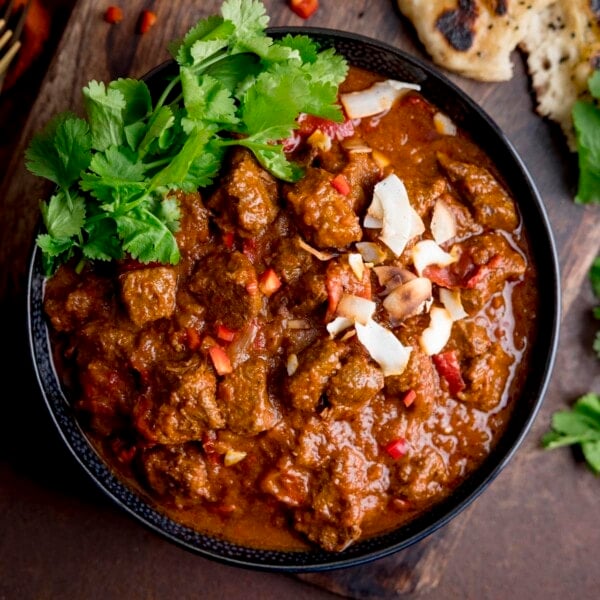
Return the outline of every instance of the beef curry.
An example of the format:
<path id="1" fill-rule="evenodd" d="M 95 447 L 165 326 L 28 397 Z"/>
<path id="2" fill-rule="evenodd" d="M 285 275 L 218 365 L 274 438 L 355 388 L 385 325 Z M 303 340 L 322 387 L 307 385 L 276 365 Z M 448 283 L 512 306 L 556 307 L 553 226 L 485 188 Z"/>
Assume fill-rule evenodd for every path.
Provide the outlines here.
<path id="1" fill-rule="evenodd" d="M 161 511 L 192 528 L 245 545 L 275 549 L 302 549 L 314 543 L 329 551 L 340 551 L 355 541 L 400 526 L 452 492 L 486 457 L 504 429 L 526 368 L 537 304 L 534 270 L 517 208 L 488 157 L 416 89 L 407 89 L 382 113 L 336 123 L 305 117 L 285 148 L 306 170 L 297 183 L 276 181 L 244 148 L 233 150 L 216 186 L 193 193 L 176 193 L 183 214 L 177 238 L 182 260 L 175 266 L 123 260 L 114 264 L 63 265 L 47 282 L 45 298 L 57 368 L 82 424 L 105 461 Z M 353 67 L 340 92 L 370 89 L 380 78 Z"/>

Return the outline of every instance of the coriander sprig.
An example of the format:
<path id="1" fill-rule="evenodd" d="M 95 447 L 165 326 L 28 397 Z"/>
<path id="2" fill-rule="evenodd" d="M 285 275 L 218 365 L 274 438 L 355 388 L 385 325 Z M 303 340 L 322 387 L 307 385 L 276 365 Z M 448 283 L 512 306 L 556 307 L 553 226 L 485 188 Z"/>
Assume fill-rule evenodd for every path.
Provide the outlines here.
<path id="1" fill-rule="evenodd" d="M 74 257 L 93 260 L 117 260 L 128 254 L 144 263 L 155 261 L 176 264 L 180 256 L 174 234 L 179 228 L 179 208 L 171 190 L 194 191 L 212 184 L 219 172 L 228 146 L 245 145 L 265 168 L 282 180 L 293 181 L 301 176 L 301 169 L 287 158 L 282 143 L 297 126 L 297 116 L 304 112 L 340 122 L 343 114 L 337 100 L 338 87 L 347 74 L 347 62 L 332 49 L 321 50 L 309 37 L 300 35 L 274 40 L 265 34 L 268 19 L 264 5 L 259 0 L 225 0 L 220 14 L 201 20 L 180 40 L 169 45 L 178 69 L 154 101 L 144 80 L 118 79 L 107 84 L 91 80 L 83 90 L 85 119 L 66 112 L 56 117 L 33 138 L 25 154 L 29 171 L 53 182 L 57 188 L 48 201 L 40 202 L 45 231 L 37 237 L 48 276 L 60 265 Z"/>

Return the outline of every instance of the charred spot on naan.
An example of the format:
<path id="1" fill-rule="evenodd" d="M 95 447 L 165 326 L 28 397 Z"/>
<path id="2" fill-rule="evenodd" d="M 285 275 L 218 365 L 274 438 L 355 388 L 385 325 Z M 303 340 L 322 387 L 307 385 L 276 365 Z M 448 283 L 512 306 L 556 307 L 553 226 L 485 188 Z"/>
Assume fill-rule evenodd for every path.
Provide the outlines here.
<path id="1" fill-rule="evenodd" d="M 472 47 L 475 35 L 475 24 L 478 14 L 478 10 L 474 1 L 470 0 L 460 0 L 456 9 L 444 11 L 437 20 L 436 27 L 452 47 L 460 51 L 467 51 Z"/>

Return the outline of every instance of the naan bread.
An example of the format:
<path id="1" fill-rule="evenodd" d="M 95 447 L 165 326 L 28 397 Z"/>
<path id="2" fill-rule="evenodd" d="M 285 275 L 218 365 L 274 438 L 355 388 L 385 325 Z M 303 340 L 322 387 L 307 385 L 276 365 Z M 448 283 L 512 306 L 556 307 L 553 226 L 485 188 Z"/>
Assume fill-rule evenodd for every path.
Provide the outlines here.
<path id="1" fill-rule="evenodd" d="M 511 79 L 513 72 L 511 54 L 520 42 L 533 17 L 552 2 L 551 0 L 461 0 L 398 0 L 399 9 L 412 23 L 421 41 L 435 63 L 449 70 L 474 79 L 485 81 L 501 81 Z"/>
<path id="2" fill-rule="evenodd" d="M 600 69 L 600 3 L 589 0 L 563 0 L 554 2 L 538 13 L 529 26 L 520 46 L 527 54 L 527 64 L 537 102 L 537 113 L 558 123 L 563 130 L 570 148 L 575 150 L 575 139 L 571 114 L 574 102 L 587 94 L 587 80 L 594 69 Z M 595 15 L 592 5 L 597 6 Z"/>
<path id="3" fill-rule="evenodd" d="M 571 113 L 574 102 L 587 93 L 587 80 L 593 69 L 600 69 L 600 2 L 596 0 L 397 0 L 400 10 L 413 24 L 420 39 L 436 64 L 467 77 L 483 81 L 502 81 L 510 79 L 513 73 L 512 53 L 517 47 L 526 53 L 528 69 L 536 99 L 538 113 L 558 123 L 563 130 L 570 148 L 576 149 Z"/>

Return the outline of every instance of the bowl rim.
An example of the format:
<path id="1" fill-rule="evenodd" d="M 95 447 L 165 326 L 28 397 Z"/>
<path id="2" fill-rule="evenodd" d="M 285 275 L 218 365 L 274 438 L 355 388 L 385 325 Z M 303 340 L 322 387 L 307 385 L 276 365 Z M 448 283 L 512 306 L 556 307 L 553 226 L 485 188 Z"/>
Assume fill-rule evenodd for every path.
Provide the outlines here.
<path id="1" fill-rule="evenodd" d="M 498 142 L 498 151 L 516 171 L 510 176 L 527 194 L 528 219 L 537 224 L 535 235 L 543 241 L 543 253 L 530 241 L 538 270 L 541 256 L 545 259 L 544 329 L 537 334 L 543 338 L 543 355 L 536 364 L 540 371 L 530 392 L 534 398 L 522 409 L 514 410 L 509 422 L 520 416 L 519 425 L 511 436 L 505 431 L 492 451 L 479 467 L 448 496 L 414 519 L 394 530 L 368 539 L 380 540 L 379 544 L 370 549 L 361 540 L 342 552 L 333 553 L 317 550 L 295 552 L 249 548 L 199 533 L 176 523 L 155 509 L 144 504 L 144 500 L 116 477 L 95 451 L 76 419 L 69 411 L 68 401 L 62 391 L 52 359 L 49 336 L 41 311 L 44 278 L 41 267 L 41 253 L 35 244 L 31 252 L 27 285 L 27 325 L 30 356 L 41 395 L 60 436 L 78 464 L 90 478 L 113 502 L 143 525 L 179 546 L 196 554 L 223 564 L 261 571 L 295 573 L 325 571 L 361 565 L 394 554 L 426 538 L 446 525 L 483 493 L 511 460 L 529 432 L 543 402 L 552 374 L 558 346 L 561 309 L 561 295 L 559 265 L 555 241 L 545 207 L 529 171 L 509 139 L 485 110 L 432 64 L 388 43 L 356 33 L 326 27 L 271 27 L 266 32 L 276 38 L 287 34 L 306 35 L 327 46 L 348 43 L 390 56 L 448 93 L 449 100 L 458 101 L 463 110 L 483 125 L 486 133 Z M 169 59 L 148 71 L 141 79 L 150 79 L 175 62 Z M 226 554 L 198 544 L 198 537 L 229 548 Z M 508 186 L 523 214 L 523 200 L 516 197 L 514 186 Z"/>

